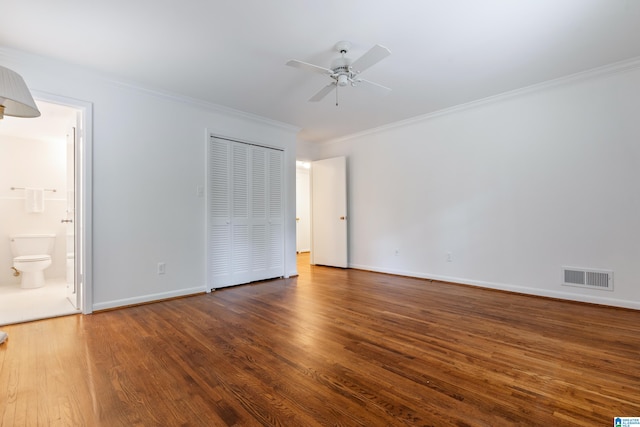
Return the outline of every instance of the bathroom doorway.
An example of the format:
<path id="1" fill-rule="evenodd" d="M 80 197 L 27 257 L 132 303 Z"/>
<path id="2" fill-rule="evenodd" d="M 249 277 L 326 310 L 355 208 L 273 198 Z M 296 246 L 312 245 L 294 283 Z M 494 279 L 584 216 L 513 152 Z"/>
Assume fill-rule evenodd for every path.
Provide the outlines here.
<path id="1" fill-rule="evenodd" d="M 86 279 L 87 260 L 86 211 L 85 188 L 90 188 L 86 181 L 90 145 L 86 139 L 89 134 L 91 105 L 84 102 L 46 94 L 39 94 L 34 91 L 34 98 L 42 114 L 40 118 L 28 119 L 5 117 L 0 123 L 0 217 L 4 218 L 0 225 L 0 239 L 4 240 L 0 248 L 0 326 L 15 323 L 91 311 L 84 302 L 89 301 Z M 45 269 L 45 286 L 33 289 L 22 289 L 20 276 L 15 276 L 9 236 L 17 234 L 55 234 L 55 242 L 51 257 L 51 265 Z M 25 195 L 27 188 L 43 192 L 43 207 L 35 213 L 27 209 Z"/>

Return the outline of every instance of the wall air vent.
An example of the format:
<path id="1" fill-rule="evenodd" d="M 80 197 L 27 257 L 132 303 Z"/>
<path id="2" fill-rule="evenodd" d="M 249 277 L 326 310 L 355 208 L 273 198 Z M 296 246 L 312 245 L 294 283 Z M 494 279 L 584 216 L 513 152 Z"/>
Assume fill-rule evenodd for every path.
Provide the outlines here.
<path id="1" fill-rule="evenodd" d="M 562 285 L 569 286 L 575 286 L 594 289 L 613 291 L 613 271 L 588 269 L 568 267 L 562 267 Z"/>

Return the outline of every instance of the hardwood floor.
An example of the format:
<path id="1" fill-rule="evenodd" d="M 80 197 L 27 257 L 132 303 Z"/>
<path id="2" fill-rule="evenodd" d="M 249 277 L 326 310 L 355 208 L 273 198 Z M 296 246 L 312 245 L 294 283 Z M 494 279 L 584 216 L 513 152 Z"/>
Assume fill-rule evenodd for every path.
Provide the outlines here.
<path id="1" fill-rule="evenodd" d="M 361 271 L 308 266 L 308 256 L 300 256 L 299 277 L 225 289 L 209 294 L 85 316 L 78 315 L 3 327 L 10 339 L 0 347 L 0 425 L 5 426 L 245 426 L 369 426 L 612 426 L 613 416 L 640 416 L 640 312 L 554 300 Z"/>

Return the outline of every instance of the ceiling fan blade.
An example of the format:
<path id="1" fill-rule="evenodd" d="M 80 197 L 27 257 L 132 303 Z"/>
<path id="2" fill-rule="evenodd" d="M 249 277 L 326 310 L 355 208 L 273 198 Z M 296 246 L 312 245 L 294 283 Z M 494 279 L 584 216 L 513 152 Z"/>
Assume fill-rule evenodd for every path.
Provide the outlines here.
<path id="1" fill-rule="evenodd" d="M 289 60 L 285 65 L 289 66 L 309 71 L 325 75 L 330 75 L 334 72 L 330 69 L 325 68 L 308 63 L 296 60 Z"/>
<path id="2" fill-rule="evenodd" d="M 321 100 L 327 95 L 333 91 L 336 87 L 336 84 L 337 83 L 333 82 L 328 85 L 321 89 L 321 90 L 308 100 L 310 102 L 317 102 Z"/>
<path id="3" fill-rule="evenodd" d="M 376 92 L 381 95 L 385 95 L 392 91 L 391 90 L 391 89 L 382 85 L 366 80 L 358 78 L 356 81 L 356 84 L 364 83 L 365 86 L 368 87 Z"/>
<path id="4" fill-rule="evenodd" d="M 373 47 L 359 58 L 352 63 L 351 66 L 352 70 L 357 74 L 367 69 L 391 54 L 389 49 L 380 45 L 376 45 Z"/>

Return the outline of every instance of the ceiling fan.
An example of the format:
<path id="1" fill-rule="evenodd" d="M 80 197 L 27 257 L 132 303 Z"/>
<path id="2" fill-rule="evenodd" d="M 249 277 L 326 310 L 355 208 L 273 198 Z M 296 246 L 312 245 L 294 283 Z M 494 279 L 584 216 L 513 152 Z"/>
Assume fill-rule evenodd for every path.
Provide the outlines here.
<path id="1" fill-rule="evenodd" d="M 321 100 L 336 88 L 336 105 L 338 105 L 337 96 L 337 88 L 350 85 L 355 87 L 361 83 L 382 93 L 388 93 L 391 89 L 373 82 L 363 79 L 359 77 L 360 73 L 374 65 L 391 54 L 390 50 L 380 45 L 376 45 L 356 60 L 352 60 L 345 56 L 349 51 L 352 44 L 347 41 L 340 41 L 335 45 L 335 49 L 342 55 L 333 61 L 330 68 L 326 68 L 297 60 L 289 60 L 286 65 L 321 74 L 328 76 L 332 81 L 308 100 L 311 102 L 316 102 Z"/>

